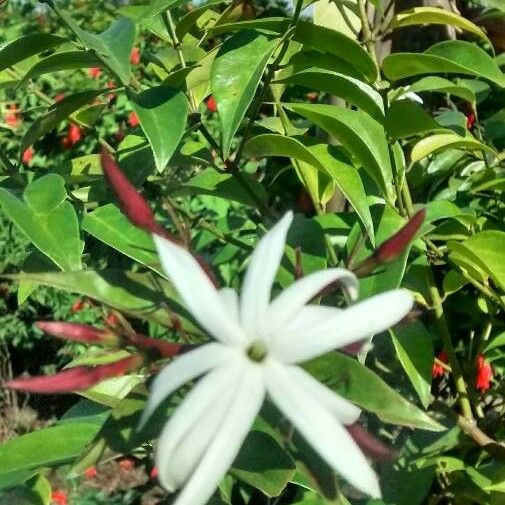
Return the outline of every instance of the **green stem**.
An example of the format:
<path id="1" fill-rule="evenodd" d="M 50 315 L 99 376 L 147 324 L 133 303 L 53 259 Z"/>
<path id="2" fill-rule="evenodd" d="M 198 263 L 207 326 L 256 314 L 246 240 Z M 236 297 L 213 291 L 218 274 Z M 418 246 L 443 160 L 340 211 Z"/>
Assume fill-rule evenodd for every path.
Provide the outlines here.
<path id="1" fill-rule="evenodd" d="M 380 80 L 380 67 L 378 63 L 377 54 L 376 55 L 374 36 L 371 30 L 370 24 L 368 18 L 365 0 L 357 0 L 358 12 L 359 16 L 362 26 L 363 38 L 363 42 L 365 45 L 370 56 L 374 62 L 379 78 Z"/>

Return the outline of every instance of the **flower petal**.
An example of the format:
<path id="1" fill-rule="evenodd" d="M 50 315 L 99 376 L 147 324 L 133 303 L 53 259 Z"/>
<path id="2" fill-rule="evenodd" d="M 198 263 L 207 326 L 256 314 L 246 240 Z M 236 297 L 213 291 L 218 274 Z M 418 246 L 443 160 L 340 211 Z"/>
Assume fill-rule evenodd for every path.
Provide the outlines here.
<path id="1" fill-rule="evenodd" d="M 272 287 L 284 250 L 287 233 L 293 218 L 292 212 L 287 212 L 285 216 L 259 241 L 251 257 L 242 286 L 240 312 L 242 325 L 254 338 L 258 338 L 266 323 L 266 315 L 270 300 Z"/>
<path id="2" fill-rule="evenodd" d="M 158 443 L 156 454 L 156 465 L 158 469 L 160 482 L 167 490 L 173 491 L 181 487 L 192 473 L 221 424 L 237 387 L 237 382 L 240 378 L 240 368 L 234 364 L 222 366 L 214 370 L 201 379 L 197 384 L 188 394 L 164 427 Z"/>
<path id="3" fill-rule="evenodd" d="M 314 377 L 298 366 L 287 366 L 285 369 L 288 375 L 292 378 L 293 382 L 297 384 L 304 389 L 306 393 L 322 404 L 339 422 L 345 425 L 352 425 L 357 421 L 362 410 L 337 394 L 314 378 Z"/>
<path id="4" fill-rule="evenodd" d="M 139 429 L 144 425 L 147 420 L 161 403 L 166 398 L 176 390 L 187 382 L 203 374 L 212 368 L 221 365 L 237 356 L 237 351 L 231 348 L 218 343 L 210 343 L 183 354 L 177 357 L 158 374 L 153 382 L 148 400 L 139 424 Z"/>
<path id="5" fill-rule="evenodd" d="M 344 285 L 352 300 L 357 299 L 358 289 L 358 281 L 354 274 L 348 270 L 340 268 L 334 268 L 315 272 L 297 281 L 278 295 L 276 299 L 270 304 L 267 317 L 272 335 L 276 333 L 279 328 L 291 321 L 293 317 L 297 315 L 300 310 L 306 304 L 323 289 L 334 282 L 339 281 Z"/>
<path id="6" fill-rule="evenodd" d="M 413 305 L 413 296 L 405 290 L 393 290 L 382 294 L 377 295 L 338 312 L 334 316 L 320 320 L 309 327 L 304 323 L 298 328 L 289 325 L 290 334 L 281 331 L 272 352 L 284 363 L 299 363 L 316 357 L 337 348 L 343 347 L 366 338 L 373 334 L 384 331 L 401 320 L 411 309 Z"/>
<path id="7" fill-rule="evenodd" d="M 319 455 L 351 484 L 356 488 L 375 498 L 381 495 L 376 475 L 362 453 L 345 428 L 338 423 L 333 416 L 317 398 L 307 393 L 303 384 L 299 383 L 298 379 L 288 372 L 287 367 L 271 359 L 265 366 L 265 381 L 268 393 L 275 404 Z"/>
<path id="8" fill-rule="evenodd" d="M 263 377 L 263 366 L 254 365 L 246 368 L 237 388 L 235 396 L 231 402 L 229 409 L 213 439 L 201 459 L 199 464 L 173 504 L 174 505 L 204 505 L 210 498 L 236 457 L 263 403 L 265 392 Z"/>
<path id="9" fill-rule="evenodd" d="M 239 301 L 237 292 L 232 288 L 226 287 L 219 290 L 219 295 L 225 308 L 229 314 L 233 319 L 239 323 Z"/>
<path id="10" fill-rule="evenodd" d="M 246 339 L 240 327 L 228 313 L 217 291 L 208 277 L 196 260 L 188 251 L 158 235 L 152 234 L 164 271 L 174 285 L 188 309 L 197 320 L 201 326 L 217 339 L 226 343 L 237 344 L 243 343 Z"/>

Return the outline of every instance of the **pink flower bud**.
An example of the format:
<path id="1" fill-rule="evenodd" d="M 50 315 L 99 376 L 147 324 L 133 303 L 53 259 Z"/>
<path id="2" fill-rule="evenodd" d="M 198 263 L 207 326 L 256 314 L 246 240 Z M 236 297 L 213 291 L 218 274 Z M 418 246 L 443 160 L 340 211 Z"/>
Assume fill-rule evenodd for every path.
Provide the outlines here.
<path id="1" fill-rule="evenodd" d="M 128 339 L 129 343 L 141 349 L 150 350 L 154 350 L 158 352 L 162 358 L 166 358 L 174 356 L 180 353 L 183 347 L 182 345 L 169 342 L 164 340 L 147 337 L 143 335 L 139 334 L 129 335 Z"/>
<path id="2" fill-rule="evenodd" d="M 87 366 L 80 366 L 62 371 L 54 375 L 48 376 L 39 376 L 15 379 L 4 384 L 6 388 L 27 392 L 52 394 L 73 392 L 87 389 L 104 380 L 110 378 L 124 375 L 131 371 L 140 367 L 143 362 L 143 358 L 138 354 L 136 354 L 112 363 L 93 367 Z"/>
<path id="3" fill-rule="evenodd" d="M 76 323 L 53 321 L 39 321 L 35 325 L 43 331 L 59 338 L 67 340 L 86 343 L 90 344 L 109 345 L 115 346 L 119 343 L 119 338 L 111 331 L 98 329 L 85 325 Z"/>
<path id="4" fill-rule="evenodd" d="M 385 445 L 385 444 L 362 428 L 359 424 L 356 423 L 351 425 L 345 426 L 348 432 L 364 453 L 372 459 L 378 461 L 394 461 L 398 456 L 397 452 L 393 449 Z"/>

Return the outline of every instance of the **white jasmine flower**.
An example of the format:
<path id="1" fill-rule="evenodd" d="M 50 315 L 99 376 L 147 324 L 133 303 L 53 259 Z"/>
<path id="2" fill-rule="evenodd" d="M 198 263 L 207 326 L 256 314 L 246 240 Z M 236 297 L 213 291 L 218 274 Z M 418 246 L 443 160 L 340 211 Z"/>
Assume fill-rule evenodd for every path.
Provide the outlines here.
<path id="1" fill-rule="evenodd" d="M 345 269 L 333 268 L 311 274 L 297 281 L 271 301 L 271 290 L 283 254 L 287 232 L 292 220 L 291 211 L 260 240 L 251 257 L 239 298 L 233 288 L 216 289 L 193 256 L 181 247 L 157 235 L 153 236 L 164 269 L 189 310 L 204 329 L 217 340 L 175 358 L 154 380 L 142 423 L 149 417 L 165 398 L 187 382 L 202 376 L 168 421 L 161 434 L 156 451 L 156 463 L 161 484 L 169 491 L 181 490 L 173 505 L 203 505 L 208 501 L 236 457 L 267 395 L 277 407 L 328 464 L 357 489 L 373 497 L 380 497 L 378 480 L 369 463 L 343 425 L 354 424 L 360 415 L 360 409 L 332 391 L 296 365 L 337 348 L 351 344 L 390 327 L 404 317 L 412 307 L 413 299 L 406 291 L 394 290 L 355 304 L 344 310 L 306 304 L 329 284 L 338 281 L 344 285 L 353 301 L 357 296 L 357 278 Z"/>
<path id="2" fill-rule="evenodd" d="M 409 92 L 409 87 L 407 86 L 404 91 L 401 95 L 397 97 L 398 100 L 407 99 L 418 103 L 422 105 L 424 104 L 423 100 L 417 93 L 410 91 Z"/>

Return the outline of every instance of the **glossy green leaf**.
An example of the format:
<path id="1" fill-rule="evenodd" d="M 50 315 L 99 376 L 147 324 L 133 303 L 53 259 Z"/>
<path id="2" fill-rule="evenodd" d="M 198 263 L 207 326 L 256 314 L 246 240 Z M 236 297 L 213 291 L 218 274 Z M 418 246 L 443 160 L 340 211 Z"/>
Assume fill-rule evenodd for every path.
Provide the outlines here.
<path id="1" fill-rule="evenodd" d="M 47 33 L 35 33 L 17 39 L 3 46 L 0 50 L 0 71 L 10 67 L 34 55 L 62 44 L 68 40 L 59 36 Z"/>
<path id="2" fill-rule="evenodd" d="M 67 200 L 64 179 L 56 174 L 48 174 L 36 180 L 28 185 L 23 194 L 24 201 L 19 199 L 6 189 L 0 187 L 0 204 L 4 212 L 37 248 L 63 270 L 68 271 L 81 269 L 82 244 L 79 233 L 79 225 L 74 207 Z"/>
<path id="3" fill-rule="evenodd" d="M 457 251 L 461 254 L 465 254 L 466 258 L 473 263 L 479 269 L 487 273 L 501 290 L 505 291 L 505 263 L 503 260 L 503 251 L 505 251 L 505 232 L 497 230 L 486 230 L 478 233 L 458 244 L 449 242 L 448 244 L 450 251 Z"/>
<path id="4" fill-rule="evenodd" d="M 408 90 L 416 93 L 431 92 L 442 93 L 452 95 L 467 101 L 472 104 L 476 104 L 476 97 L 474 92 L 467 87 L 458 85 L 447 79 L 437 76 L 429 76 L 423 78 L 409 86 Z"/>
<path id="5" fill-rule="evenodd" d="M 391 28 L 400 28 L 408 26 L 430 24 L 438 24 L 455 26 L 464 31 L 474 34 L 487 44 L 492 45 L 491 42 L 482 30 L 476 25 L 467 19 L 456 13 L 443 8 L 423 6 L 424 7 L 416 7 L 399 13 L 395 15 L 391 23 Z"/>
<path id="6" fill-rule="evenodd" d="M 88 270 L 79 272 L 35 273 L 21 273 L 12 277 L 18 279 L 31 280 L 47 286 L 51 286 L 68 292 L 75 293 L 92 298 L 120 311 L 142 319 L 152 321 L 167 327 L 172 327 L 171 311 L 180 315 L 182 324 L 189 331 L 194 331 L 195 327 L 187 321 L 187 313 L 182 307 L 174 290 L 170 284 L 158 276 L 150 273 L 136 273 L 111 269 L 99 271 Z"/>
<path id="7" fill-rule="evenodd" d="M 353 358 L 338 352 L 333 352 L 309 362 L 303 367 L 312 375 L 342 396 L 366 410 L 374 413 L 384 422 L 432 431 L 441 431 L 445 428 L 430 417 L 424 412 L 404 398 L 389 386 L 377 375 Z"/>
<path id="8" fill-rule="evenodd" d="M 314 68 L 310 68 L 276 81 L 291 84 L 295 84 L 318 90 L 323 91 L 331 95 L 337 96 L 354 105 L 368 114 L 378 122 L 383 122 L 384 118 L 384 111 L 383 100 L 380 94 L 373 88 L 362 81 L 338 72 L 334 72 L 327 70 Z"/>
<path id="9" fill-rule="evenodd" d="M 293 460 L 278 442 L 272 437 L 266 433 L 258 430 L 253 430 L 248 435 L 237 457 L 230 470 L 231 474 L 242 481 L 258 489 L 269 497 L 274 497 L 279 495 L 285 488 L 295 473 L 295 464 Z"/>
<path id="10" fill-rule="evenodd" d="M 181 0 L 151 0 L 148 5 L 142 13 L 141 17 L 152 17 L 157 15 L 168 9 L 175 7 L 184 2 Z"/>
<path id="11" fill-rule="evenodd" d="M 157 170 L 161 172 L 166 166 L 176 149 L 184 133 L 188 114 L 188 105 L 187 100 L 183 92 L 166 86 L 155 86 L 137 94 L 128 89 L 127 93 L 131 105 L 138 117 L 142 128 L 148 139 L 154 154 Z"/>
<path id="12" fill-rule="evenodd" d="M 153 270 L 164 277 L 164 274 L 161 268 L 155 248 L 151 237 L 148 233 L 133 225 L 116 206 L 112 204 L 108 204 L 97 209 L 90 213 L 86 214 L 82 222 L 82 229 L 95 237 L 105 243 L 129 257 Z"/>
<path id="13" fill-rule="evenodd" d="M 432 131 L 440 130 L 444 130 L 419 104 L 407 99 L 402 99 L 393 102 L 386 112 L 385 128 L 390 136 L 395 140 Z"/>
<path id="14" fill-rule="evenodd" d="M 343 161 L 334 147 L 322 142 L 312 142 L 304 137 L 290 137 L 271 134 L 263 134 L 255 137 L 248 142 L 245 149 L 248 154 L 254 156 L 281 156 L 293 158 L 304 162 L 331 176 L 354 208 L 362 221 L 373 242 L 374 233 L 372 220 L 366 198 L 365 191 L 357 170 Z"/>
<path id="15" fill-rule="evenodd" d="M 234 35 L 225 41 L 214 60 L 211 72 L 211 89 L 218 107 L 221 130 L 223 156 L 228 157 L 232 140 L 247 110 L 253 99 L 261 78 L 269 59 L 277 45 L 277 41 L 271 39 L 257 31 L 247 30 Z M 231 67 L 234 71 L 230 72 Z"/>
<path id="16" fill-rule="evenodd" d="M 391 196 L 393 192 L 392 185 L 392 172 L 387 142 L 382 125 L 374 120 L 368 115 L 362 112 L 331 105 L 319 104 L 294 104 L 284 104 L 289 109 L 302 115 L 338 139 L 343 145 L 362 165 L 386 196 Z"/>
<path id="17" fill-rule="evenodd" d="M 327 54 L 334 55 L 348 63 L 370 82 L 375 82 L 377 78 L 377 70 L 373 61 L 365 50 L 355 41 L 340 32 L 308 22 L 302 21 L 297 23 L 292 40 Z M 209 35 L 216 35 L 232 31 L 252 29 L 265 30 L 278 35 L 285 33 L 289 26 L 290 20 L 285 18 L 277 18 L 271 17 L 216 26 L 209 31 Z"/>
<path id="18" fill-rule="evenodd" d="M 187 33 L 191 31 L 200 18 L 206 14 L 211 9 L 215 6 L 224 3 L 224 0 L 212 0 L 207 2 L 203 5 L 190 11 L 183 16 L 178 22 L 176 28 L 176 34 L 179 40 L 182 40 Z"/>
<path id="19" fill-rule="evenodd" d="M 398 53 L 387 56 L 383 63 L 383 70 L 387 78 L 394 81 L 408 77 L 425 74 L 453 73 L 470 75 L 490 81 L 501 87 L 505 87 L 505 77 L 493 59 L 475 44 L 463 41 L 446 41 L 434 45 L 423 53 Z"/>
<path id="20" fill-rule="evenodd" d="M 14 474 L 21 476 L 17 483 L 23 483 L 23 475 L 31 471 L 46 467 L 62 465 L 70 462 L 78 456 L 97 433 L 100 425 L 90 422 L 75 422 L 42 429 L 13 439 L 0 445 L 0 488 L 4 477 Z"/>
<path id="21" fill-rule="evenodd" d="M 390 331 L 397 356 L 411 383 L 419 397 L 421 403 L 425 409 L 428 408 L 431 396 L 431 376 L 434 357 L 432 338 L 430 334 L 421 322 L 417 321 L 411 324 L 398 326 Z"/>
<path id="22" fill-rule="evenodd" d="M 70 15 L 63 11 L 59 10 L 57 12 L 69 27 L 77 36 L 86 48 L 95 52 L 97 57 L 102 60 L 105 66 L 115 73 L 119 79 L 124 85 L 129 84 L 131 77 L 130 56 L 135 40 L 135 26 L 132 20 L 126 17 L 122 17 L 117 20 L 108 28 L 103 32 L 97 35 L 84 30 L 74 21 Z"/>
<path id="23" fill-rule="evenodd" d="M 25 75 L 19 86 L 26 84 L 28 80 L 37 78 L 38 76 L 49 73 L 65 70 L 84 68 L 99 67 L 103 65 L 101 60 L 97 57 L 93 51 L 66 51 L 53 54 L 37 62 Z"/>
<path id="24" fill-rule="evenodd" d="M 78 110 L 91 102 L 97 97 L 104 93 L 104 90 L 87 90 L 72 94 L 57 102 L 51 106 L 46 114 L 38 117 L 32 124 L 24 136 L 21 145 L 20 153 L 35 143 L 40 138 L 49 132 L 59 123 Z"/>
<path id="25" fill-rule="evenodd" d="M 458 135 L 451 133 L 446 134 L 438 134 L 429 136 L 416 143 L 411 152 L 411 163 L 414 163 L 436 152 L 447 149 L 458 149 L 468 151 L 475 151 L 480 152 L 484 151 L 494 156 L 496 155 L 495 151 L 490 147 L 471 137 L 461 137 Z"/>

